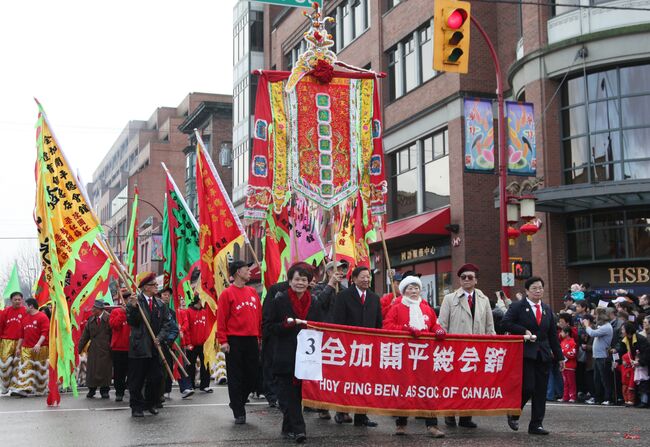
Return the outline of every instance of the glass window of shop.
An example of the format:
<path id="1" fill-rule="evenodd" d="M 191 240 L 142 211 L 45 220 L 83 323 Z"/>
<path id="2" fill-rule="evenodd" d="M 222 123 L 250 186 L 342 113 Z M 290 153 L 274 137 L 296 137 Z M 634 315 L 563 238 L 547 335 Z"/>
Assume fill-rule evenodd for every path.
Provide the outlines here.
<path id="1" fill-rule="evenodd" d="M 557 0 L 553 2 L 554 6 L 553 7 L 553 12 L 555 16 L 559 15 L 576 10 L 579 8 L 576 6 L 580 4 L 581 0 Z M 602 3 L 605 1 L 612 1 L 610 0 L 591 0 L 592 2 L 597 3 Z"/>
<path id="2" fill-rule="evenodd" d="M 417 140 L 391 154 L 390 158 L 391 186 L 390 215 L 392 221 L 417 214 L 419 207 L 420 198 L 422 198 L 424 211 L 437 209 L 450 203 L 449 163 L 448 150 L 448 129 L 444 128 Z"/>
<path id="3" fill-rule="evenodd" d="M 432 68 L 433 62 L 433 29 L 431 20 L 428 21 L 387 51 L 388 67 L 389 100 L 392 101 L 397 99 L 433 78 L 438 73 Z"/>
<path id="4" fill-rule="evenodd" d="M 569 80 L 564 86 L 562 92 L 562 142 L 565 178 L 565 184 L 590 183 L 650 178 L 650 84 L 650 65 L 619 67 L 593 73 Z"/>
<path id="5" fill-rule="evenodd" d="M 570 263 L 576 263 L 602 261 L 623 259 L 630 260 L 650 260 L 650 209 L 642 210 L 626 210 L 578 215 L 567 218 L 568 254 Z"/>

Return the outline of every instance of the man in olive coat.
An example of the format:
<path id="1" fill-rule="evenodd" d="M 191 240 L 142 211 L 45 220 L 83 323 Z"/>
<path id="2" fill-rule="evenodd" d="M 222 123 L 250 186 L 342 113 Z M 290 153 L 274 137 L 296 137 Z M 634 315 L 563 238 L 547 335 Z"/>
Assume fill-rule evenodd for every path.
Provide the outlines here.
<path id="1" fill-rule="evenodd" d="M 108 399 L 112 375 L 111 338 L 112 334 L 109 322 L 109 313 L 105 311 L 105 302 L 99 299 L 95 301 L 92 310 L 92 314 L 85 327 L 79 342 L 79 352 L 83 351 L 86 345 L 90 342 L 88 350 L 87 365 L 87 376 L 86 383 L 88 387 L 88 392 L 86 398 L 93 399 L 99 386 L 102 399 Z"/>

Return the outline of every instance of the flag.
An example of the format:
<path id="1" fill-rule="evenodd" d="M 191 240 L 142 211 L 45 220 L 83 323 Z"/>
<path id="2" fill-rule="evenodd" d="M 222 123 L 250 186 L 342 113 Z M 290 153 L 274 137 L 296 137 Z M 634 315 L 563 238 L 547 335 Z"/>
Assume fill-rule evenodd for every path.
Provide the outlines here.
<path id="1" fill-rule="evenodd" d="M 17 265 L 15 262 L 9 279 L 3 293 L 3 298 L 9 298 L 13 292 L 21 292 L 20 282 L 18 276 Z M 4 308 L 4 299 L 0 301 L 0 309 Z"/>
<path id="2" fill-rule="evenodd" d="M 45 278 L 45 272 L 46 271 L 42 270 L 36 283 L 34 289 L 34 297 L 37 301 L 39 308 L 43 307 L 50 301 L 49 288 Z"/>
<path id="3" fill-rule="evenodd" d="M 139 194 L 137 184 L 135 187 L 134 197 L 131 212 L 131 219 L 126 241 L 126 255 L 125 266 L 129 275 L 134 279 L 137 275 L 137 258 L 138 252 L 137 248 L 138 242 L 138 223 L 137 218 Z M 132 284 L 132 292 L 135 293 L 136 289 L 135 284 Z"/>
<path id="4" fill-rule="evenodd" d="M 368 241 L 374 239 L 374 230 L 372 226 L 369 209 L 361 198 L 359 193 L 356 198 L 347 201 L 345 205 L 341 207 L 340 217 L 335 238 L 336 243 L 335 250 L 335 257 L 338 262 L 339 260 L 348 262 L 351 271 L 353 267 L 360 266 L 370 267 L 370 263 Z"/>
<path id="5" fill-rule="evenodd" d="M 208 321 L 212 331 L 204 345 L 205 362 L 215 362 L 216 356 L 215 346 L 217 298 L 229 284 L 228 263 L 228 254 L 232 255 L 236 244 L 241 248 L 246 240 L 246 235 L 234 208 L 208 153 L 205 148 L 200 136 L 197 131 L 196 187 L 199 219 L 200 275 L 199 295 L 203 303 L 209 306 L 212 321 Z"/>
<path id="6" fill-rule="evenodd" d="M 71 387 L 76 396 L 76 384 L 73 373 L 75 365 L 75 351 L 71 331 L 72 327 L 64 290 L 67 273 L 73 271 L 80 248 L 84 242 L 93 241 L 101 231 L 96 219 L 90 209 L 89 203 L 80 189 L 73 173 L 51 130 L 42 107 L 38 103 L 39 109 L 36 134 L 36 143 L 37 155 L 35 167 L 36 187 L 36 199 L 34 215 L 39 235 L 40 251 L 45 278 L 52 303 L 52 317 L 50 321 L 49 350 L 50 373 L 48 405 L 59 404 L 58 385 L 59 378 L 64 387 Z"/>
<path id="7" fill-rule="evenodd" d="M 260 268 L 263 289 L 262 294 L 262 301 L 265 297 L 269 287 L 277 283 L 286 276 L 287 266 L 290 262 L 291 254 L 291 247 L 289 231 L 289 222 L 287 206 L 283 206 L 281 214 L 275 214 L 273 206 L 269 206 L 265 222 L 265 233 L 262 241 L 263 259 Z"/>
<path id="8" fill-rule="evenodd" d="M 193 294 L 190 283 L 192 273 L 199 265 L 200 258 L 199 251 L 199 237 L 198 224 L 177 187 L 170 173 L 163 164 L 167 175 L 166 184 L 166 194 L 163 213 L 163 249 L 165 261 L 164 268 L 164 286 L 173 288 L 173 301 L 174 308 L 179 309 L 179 299 L 183 298 L 186 305 L 193 300 Z"/>

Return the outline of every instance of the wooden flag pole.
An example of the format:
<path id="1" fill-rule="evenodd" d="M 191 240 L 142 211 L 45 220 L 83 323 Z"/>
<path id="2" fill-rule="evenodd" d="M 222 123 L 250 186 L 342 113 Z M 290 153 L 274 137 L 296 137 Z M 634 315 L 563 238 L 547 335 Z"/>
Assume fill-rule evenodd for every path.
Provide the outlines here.
<path id="1" fill-rule="evenodd" d="M 191 363 L 187 357 L 183 350 L 175 340 L 174 345 L 179 352 L 183 358 L 187 365 L 190 365 Z"/>
<path id="2" fill-rule="evenodd" d="M 389 256 L 384 235 L 383 230 L 380 226 L 379 231 L 382 243 L 388 273 L 390 280 L 391 286 L 393 293 L 393 298 L 398 297 L 394 282 L 394 273 L 391 267 L 390 262 Z"/>
<path id="3" fill-rule="evenodd" d="M 332 260 L 334 264 L 333 271 L 334 275 L 338 270 L 337 266 L 336 253 L 336 234 L 334 213 L 334 209 L 332 209 L 331 216 L 331 221 L 330 230 L 331 236 L 332 256 Z M 335 292 L 338 293 L 339 291 L 339 282 L 336 283 Z"/>

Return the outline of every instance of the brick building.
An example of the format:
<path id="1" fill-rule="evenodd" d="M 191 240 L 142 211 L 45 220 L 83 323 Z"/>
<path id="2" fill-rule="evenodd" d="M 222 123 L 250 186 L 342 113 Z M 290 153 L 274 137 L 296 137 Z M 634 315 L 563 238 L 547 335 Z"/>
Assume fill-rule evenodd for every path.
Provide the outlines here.
<path id="1" fill-rule="evenodd" d="M 506 99 L 531 102 L 535 110 L 538 174 L 546 179 L 545 187 L 537 192 L 541 228 L 531 244 L 522 236 L 510 250 L 511 259 L 533 260 L 533 272 L 546 278 L 548 297 L 556 308 L 571 282 L 588 281 L 603 292 L 615 285 L 634 286 L 638 292 L 650 284 L 647 279 L 650 256 L 650 150 L 642 135 L 650 136 L 649 105 L 650 52 L 637 42 L 650 41 L 650 13 L 595 9 L 596 4 L 618 5 L 624 2 L 575 0 L 595 8 L 560 7 L 472 2 L 472 14 L 482 25 L 495 45 L 504 76 Z M 481 266 L 480 288 L 490 296 L 500 288 L 499 217 L 495 204 L 498 176 L 465 171 L 463 98 L 497 99 L 495 71 L 486 44 L 473 26 L 469 74 L 436 73 L 432 67 L 433 39 L 433 0 L 326 0 L 325 13 L 338 21 L 331 31 L 336 41 L 338 58 L 349 64 L 388 74 L 381 83 L 384 130 L 384 146 L 389 187 L 388 225 L 386 237 L 391 264 L 400 271 L 413 270 L 422 274 L 425 291 L 431 304 L 439 304 L 443 294 L 458 286 L 453 272 L 466 261 Z M 299 8 L 264 6 L 264 69 L 290 70 L 305 45 L 301 38 L 308 25 Z M 372 245 L 376 289 L 385 290 L 385 266 L 380 244 Z M 629 125 L 625 124 L 624 108 L 637 113 Z M 623 79 L 636 83 L 630 92 L 620 86 Z M 650 0 L 636 0 L 633 4 L 648 9 Z M 516 282 L 515 291 L 523 288 L 522 280 Z M 592 90 L 600 93 L 590 104 Z M 606 73 L 604 80 L 590 73 Z M 603 150 L 603 141 L 613 141 Z M 509 176 L 508 182 L 523 179 Z M 606 116 L 619 121 L 607 123 Z"/>
<path id="2" fill-rule="evenodd" d="M 165 187 L 165 174 L 160 162 L 165 163 L 183 194 L 185 194 L 185 178 L 189 158 L 184 153 L 192 154 L 188 147 L 196 148 L 192 136 L 182 133 L 192 126 L 202 129 L 215 158 L 214 147 L 229 146 L 231 126 L 231 96 L 204 93 L 189 93 L 177 107 L 158 107 L 147 121 L 130 121 L 95 171 L 92 182 L 87 187 L 91 200 L 108 235 L 112 247 L 120 257 L 124 257 L 134 191 L 136 184 L 139 190 L 138 225 L 138 271 L 153 271 L 161 275 L 163 265 L 161 235 L 162 215 Z M 224 183 L 230 182 L 230 170 L 220 170 Z"/>

